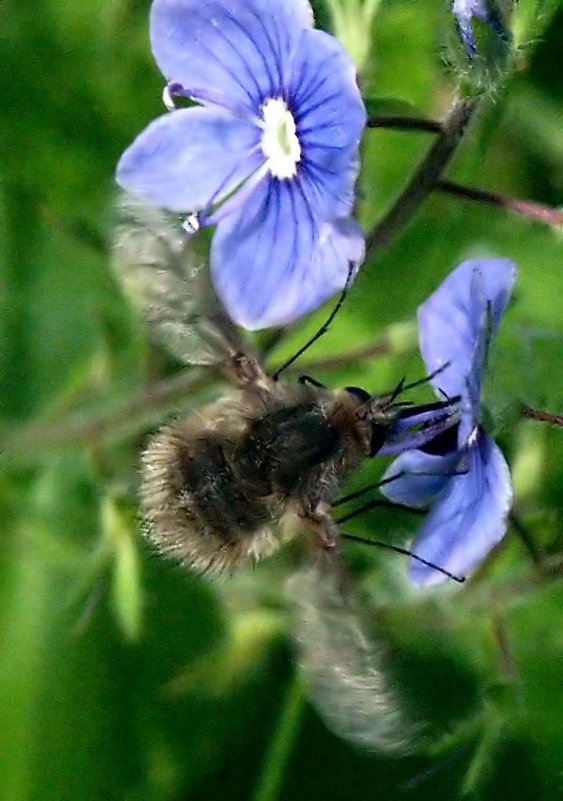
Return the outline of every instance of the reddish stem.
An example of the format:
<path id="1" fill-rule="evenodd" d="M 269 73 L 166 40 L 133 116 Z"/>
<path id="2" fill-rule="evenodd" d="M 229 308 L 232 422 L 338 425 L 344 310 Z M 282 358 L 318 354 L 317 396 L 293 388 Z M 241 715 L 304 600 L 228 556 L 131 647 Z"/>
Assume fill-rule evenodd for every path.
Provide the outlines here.
<path id="1" fill-rule="evenodd" d="M 517 200 L 497 193 L 467 187 L 448 180 L 439 180 L 435 188 L 439 191 L 461 198 L 491 205 L 514 212 L 534 220 L 551 225 L 563 225 L 563 213 L 555 209 L 534 202 Z"/>

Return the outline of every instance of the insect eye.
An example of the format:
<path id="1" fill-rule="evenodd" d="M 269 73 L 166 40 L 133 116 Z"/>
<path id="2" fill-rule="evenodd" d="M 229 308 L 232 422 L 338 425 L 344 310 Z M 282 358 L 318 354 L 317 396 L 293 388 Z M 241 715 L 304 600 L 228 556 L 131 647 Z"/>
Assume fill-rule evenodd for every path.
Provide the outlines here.
<path id="1" fill-rule="evenodd" d="M 370 458 L 375 457 L 383 445 L 388 433 L 388 427 L 379 423 L 372 423 L 371 427 L 370 448 Z"/>
<path id="2" fill-rule="evenodd" d="M 359 401 L 363 403 L 369 401 L 371 397 L 370 393 L 361 388 L 351 386 L 353 387 L 345 387 L 346 391 L 348 392 Z"/>

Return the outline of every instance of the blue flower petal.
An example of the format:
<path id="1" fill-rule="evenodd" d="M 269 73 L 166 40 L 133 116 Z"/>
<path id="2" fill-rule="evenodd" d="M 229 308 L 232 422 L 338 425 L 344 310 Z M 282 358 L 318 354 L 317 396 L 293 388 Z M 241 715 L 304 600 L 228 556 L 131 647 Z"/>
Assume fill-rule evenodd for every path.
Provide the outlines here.
<path id="1" fill-rule="evenodd" d="M 221 196 L 226 195 L 258 168 L 264 159 L 259 146 L 261 132 L 255 125 L 237 119 L 225 112 L 214 108 L 195 107 L 170 112 L 152 122 L 123 154 L 117 168 L 117 181 L 125 190 L 138 195 L 150 202 L 177 212 L 195 211 L 204 208 L 219 190 Z"/>
<path id="2" fill-rule="evenodd" d="M 304 0 L 244 0 L 154 0 L 151 10 L 151 44 L 154 56 L 164 76 L 169 80 L 180 82 L 191 96 L 211 89 L 222 97 L 221 103 L 230 108 L 234 105 L 252 111 L 280 85 L 281 66 L 287 59 L 304 29 L 311 27 L 313 20 L 310 5 Z"/>
<path id="3" fill-rule="evenodd" d="M 439 395 L 442 391 L 451 397 L 467 392 L 466 379 L 474 367 L 475 351 L 479 344 L 483 326 L 487 324 L 488 309 L 491 308 L 491 335 L 496 329 L 501 316 L 507 305 L 516 275 L 516 265 L 508 259 L 483 259 L 464 261 L 447 277 L 433 294 L 419 307 L 418 316 L 420 347 L 427 370 L 431 373 L 449 362 L 448 366 L 431 381 Z"/>
<path id="4" fill-rule="evenodd" d="M 458 467 L 460 460 L 460 455 L 458 451 L 444 456 L 425 453 L 419 450 L 411 450 L 400 455 L 385 472 L 382 480 L 388 482 L 381 487 L 381 493 L 392 502 L 410 507 L 423 509 L 428 507 L 437 500 L 451 479 L 452 474 Z"/>
<path id="5" fill-rule="evenodd" d="M 310 30 L 303 33 L 299 46 L 286 67 L 286 90 L 290 105 L 296 114 L 297 131 L 304 150 L 310 147 L 319 147 L 325 150 L 324 156 L 327 161 L 336 150 L 357 148 L 366 120 L 366 112 L 357 83 L 355 66 L 340 42 L 334 37 L 320 30 Z"/>
<path id="6" fill-rule="evenodd" d="M 231 317 L 238 323 L 250 329 L 286 324 L 315 308 L 345 285 L 351 261 L 356 265 L 363 259 L 364 241 L 360 227 L 350 218 L 327 221 L 318 220 L 298 179 L 281 180 L 265 177 L 240 209 L 221 220 L 214 236 L 211 252 L 211 271 L 215 289 Z"/>
<path id="7" fill-rule="evenodd" d="M 450 478 L 442 496 L 430 511 L 412 546 L 413 553 L 456 575 L 466 576 L 503 537 L 506 529 L 506 521 L 512 502 L 512 488 L 508 466 L 500 450 L 488 436 L 480 433 L 476 442 L 467 449 L 465 459 L 467 472 Z M 410 578 L 417 585 L 429 585 L 444 581 L 444 576 L 431 568 L 413 560 L 409 567 Z"/>
<path id="8" fill-rule="evenodd" d="M 486 24 L 505 42 L 510 42 L 510 36 L 498 11 L 494 6 L 494 0 L 453 0 L 452 7 L 452 12 L 455 18 L 462 41 L 470 55 L 476 55 L 476 46 L 472 26 L 472 21 L 474 17 Z"/>
<path id="9" fill-rule="evenodd" d="M 338 40 L 322 31 L 312 30 L 303 33 L 299 46 L 288 62 L 285 93 L 289 107 L 295 116 L 297 134 L 302 150 L 298 169 L 305 189 L 309 194 L 318 216 L 326 219 L 346 216 L 350 213 L 354 200 L 354 189 L 359 167 L 357 152 L 362 132 L 366 121 L 366 113 L 357 84 L 354 65 Z"/>
<path id="10" fill-rule="evenodd" d="M 377 455 L 398 455 L 408 450 L 421 448 L 456 425 L 460 420 L 460 411 L 457 403 L 443 408 L 435 408 L 413 407 L 404 410 L 388 431 L 383 444 L 379 450 Z"/>
<path id="11" fill-rule="evenodd" d="M 355 187 L 359 166 L 357 151 L 338 154 L 333 154 L 332 160 L 324 164 L 320 162 L 324 157 L 320 148 L 315 148 L 312 154 L 310 149 L 308 158 L 300 165 L 299 173 L 301 190 L 307 197 L 308 203 L 317 218 L 330 219 L 347 216 L 351 214 L 355 198 Z"/>
<path id="12" fill-rule="evenodd" d="M 476 48 L 474 36 L 472 28 L 472 20 L 474 16 L 486 23 L 487 17 L 486 0 L 453 0 L 452 7 L 452 12 L 455 18 L 462 41 L 468 52 L 473 56 L 476 52 Z"/>

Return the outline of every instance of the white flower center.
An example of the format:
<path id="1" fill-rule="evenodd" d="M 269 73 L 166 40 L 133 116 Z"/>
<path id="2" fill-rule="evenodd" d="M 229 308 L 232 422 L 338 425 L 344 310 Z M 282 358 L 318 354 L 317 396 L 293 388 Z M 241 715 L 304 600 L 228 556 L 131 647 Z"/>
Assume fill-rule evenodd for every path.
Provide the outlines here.
<path id="1" fill-rule="evenodd" d="M 267 161 L 267 167 L 273 176 L 279 178 L 289 178 L 295 176 L 297 169 L 297 164 L 301 158 L 301 147 L 296 132 L 295 121 L 283 98 L 269 98 L 262 107 L 263 121 L 263 133 L 261 143 L 262 149 Z"/>

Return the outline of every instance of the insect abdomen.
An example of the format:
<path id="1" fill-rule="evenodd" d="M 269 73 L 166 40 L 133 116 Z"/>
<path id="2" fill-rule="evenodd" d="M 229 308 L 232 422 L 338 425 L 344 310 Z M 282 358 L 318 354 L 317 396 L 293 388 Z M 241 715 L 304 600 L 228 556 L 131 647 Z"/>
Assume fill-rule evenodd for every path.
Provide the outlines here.
<path id="1" fill-rule="evenodd" d="M 221 570 L 243 562 L 253 562 L 273 551 L 278 544 L 269 529 L 274 517 L 271 505 L 256 496 L 249 495 L 234 472 L 231 458 L 233 443 L 227 436 L 215 431 L 206 431 L 197 426 L 194 418 L 187 418 L 165 427 L 154 437 L 143 455 L 143 480 L 141 490 L 142 509 L 148 526 L 148 536 L 162 552 L 174 556 L 192 567 L 207 570 Z"/>

